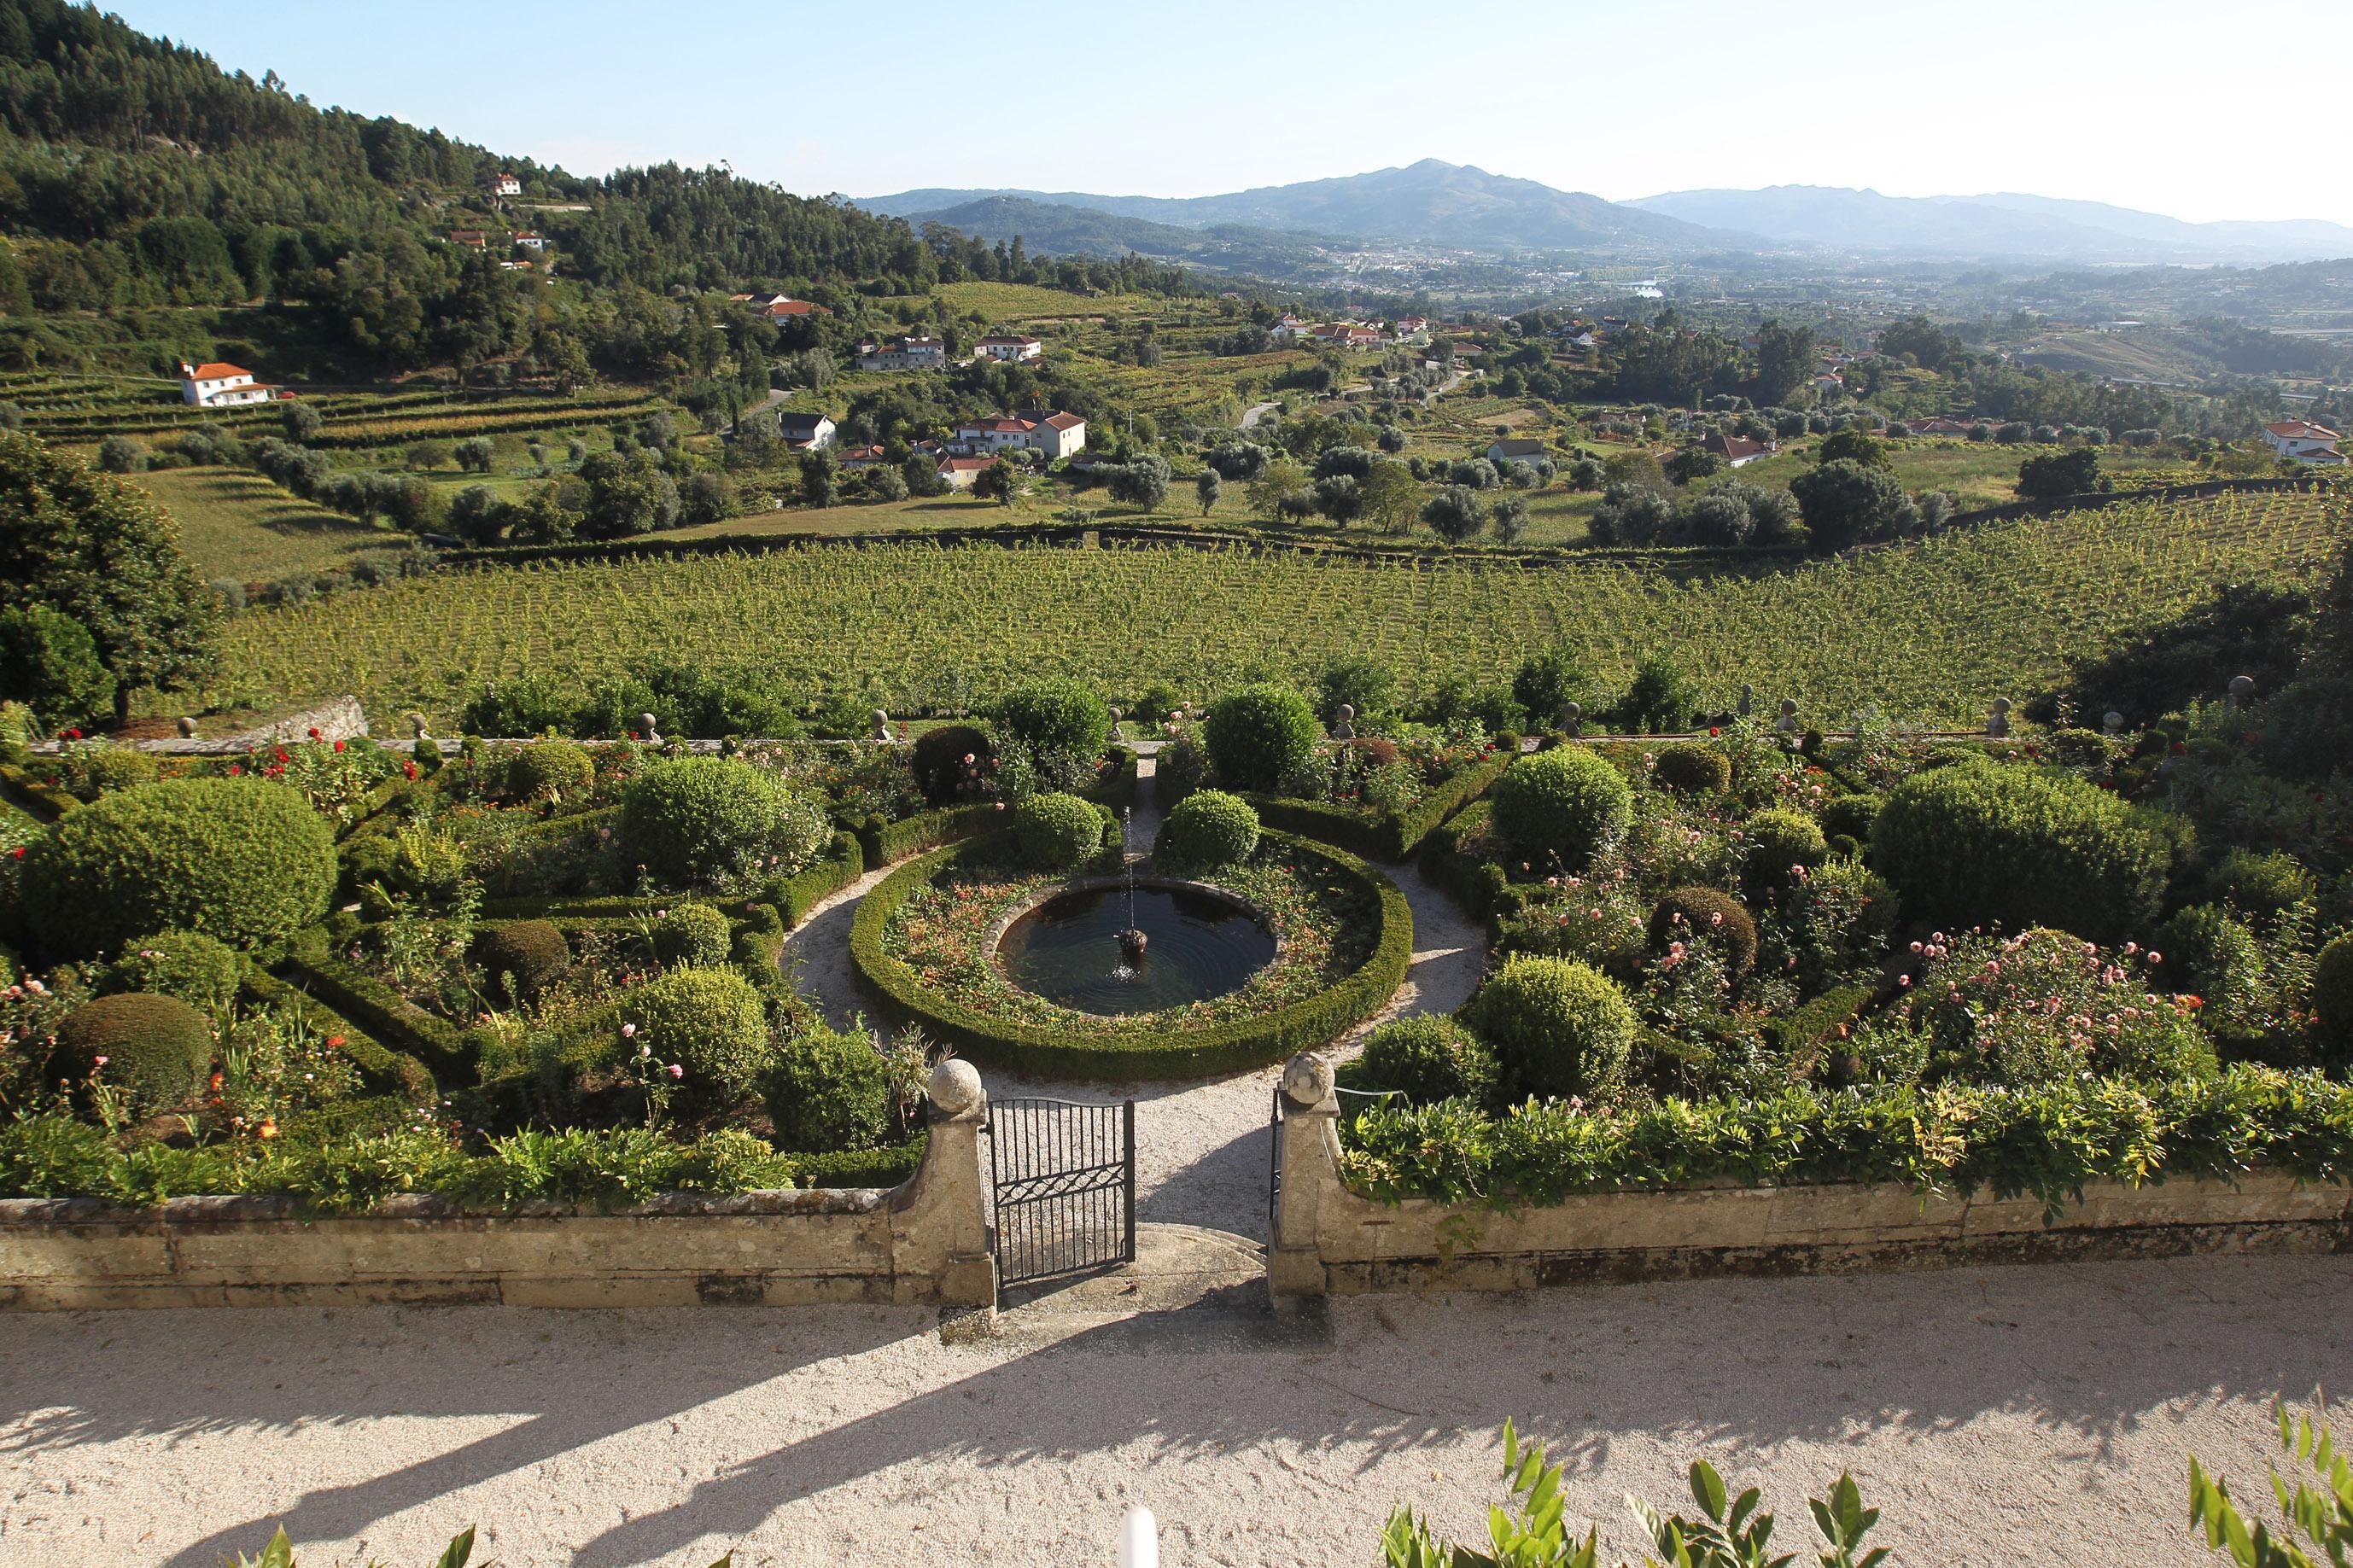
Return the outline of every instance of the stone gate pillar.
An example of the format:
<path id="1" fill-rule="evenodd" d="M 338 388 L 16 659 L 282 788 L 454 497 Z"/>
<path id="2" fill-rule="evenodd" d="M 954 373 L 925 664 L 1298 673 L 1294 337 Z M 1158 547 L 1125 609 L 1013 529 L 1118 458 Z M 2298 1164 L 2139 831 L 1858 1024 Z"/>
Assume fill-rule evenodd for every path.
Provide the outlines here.
<path id="1" fill-rule="evenodd" d="M 1270 1293 L 1278 1307 L 1327 1295 L 1327 1281 L 1317 1233 L 1321 1197 L 1334 1181 L 1338 1108 L 1333 1064 L 1313 1053 L 1300 1053 L 1286 1063 L 1281 1087 L 1282 1119 L 1276 1134 L 1280 1139 L 1280 1184 L 1268 1255 Z"/>

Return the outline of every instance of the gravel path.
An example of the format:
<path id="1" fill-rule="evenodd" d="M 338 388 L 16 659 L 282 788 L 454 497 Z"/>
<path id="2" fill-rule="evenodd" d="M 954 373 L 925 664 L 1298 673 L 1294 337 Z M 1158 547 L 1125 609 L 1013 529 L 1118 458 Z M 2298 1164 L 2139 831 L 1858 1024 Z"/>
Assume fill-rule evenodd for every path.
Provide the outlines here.
<path id="1" fill-rule="evenodd" d="M 1280 1065 L 1204 1079 L 1113 1083 L 1041 1079 L 984 1068 L 984 1081 L 995 1096 L 1039 1095 L 1088 1102 L 1137 1100 L 1138 1217 L 1142 1222 L 1193 1225 L 1262 1240 L 1265 1230 L 1271 1093 L 1280 1075 Z M 1414 1013 L 1451 1011 L 1469 997 L 1483 964 L 1484 932 L 1463 919 L 1455 904 L 1409 864 L 1382 868 L 1406 895 L 1415 921 L 1416 949 L 1406 983 L 1374 1022 Z M 849 958 L 849 933 L 857 900 L 886 874 L 878 870 L 819 904 L 786 942 L 785 961 L 801 986 L 838 1026 L 849 1026 L 868 1006 Z M 1131 844 L 1141 853 L 1157 835 L 1162 813 L 1152 802 L 1153 757 L 1139 764 L 1144 786 L 1130 825 Z M 1340 1055 L 1348 1055 L 1369 1023 L 1339 1044 Z"/>
<path id="2" fill-rule="evenodd" d="M 1802 1494 L 1851 1468 L 1885 1518 L 1898 1568 L 2102 1568 L 2205 1562 L 2182 1527 L 2186 1455 L 2196 1452 L 2265 1510 L 2269 1399 L 2353 1384 L 2353 1321 L 2322 1305 L 2353 1291 L 2353 1258 L 2210 1259 L 1558 1290 L 1514 1297 L 1340 1301 L 1325 1340 L 1302 1344 L 1182 1312 L 944 1348 L 918 1310 L 841 1308 L 559 1313 L 501 1309 L 164 1311 L 11 1317 L 0 1340 L 0 1562 L 58 1568 L 212 1568 L 286 1521 L 307 1568 L 368 1560 L 422 1568 L 459 1527 L 482 1527 L 477 1557 L 516 1568 L 702 1567 L 731 1549 L 738 1564 L 1108 1564 L 1119 1512 L 1134 1500 L 1156 1510 L 1167 1564 L 1366 1564 L 1390 1507 L 1406 1500 L 1473 1540 L 1496 1488 L 1493 1430 L 1508 1413 L 1572 1461 L 1570 1516 L 1601 1521 L 1613 1562 L 1639 1547 L 1621 1494 L 1678 1501 L 1694 1452 L 1768 1491 L 1788 1551 L 1811 1543 Z"/>

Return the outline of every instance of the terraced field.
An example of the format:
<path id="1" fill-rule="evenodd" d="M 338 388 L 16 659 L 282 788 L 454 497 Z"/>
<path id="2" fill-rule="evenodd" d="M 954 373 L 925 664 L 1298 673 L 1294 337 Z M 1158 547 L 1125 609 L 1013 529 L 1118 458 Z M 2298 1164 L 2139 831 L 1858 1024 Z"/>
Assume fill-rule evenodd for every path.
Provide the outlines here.
<path id="1" fill-rule="evenodd" d="M 377 529 L 301 500 L 257 475 L 238 469 L 193 468 L 138 474 L 131 481 L 153 494 L 180 524 L 183 546 L 206 579 L 230 579 L 241 584 L 270 581 L 291 573 L 347 565 L 357 556 L 371 552 L 396 553 L 408 546 L 406 537 Z"/>
<path id="2" fill-rule="evenodd" d="M 646 654 L 765 662 L 814 690 L 853 691 L 896 710 L 959 703 L 1037 671 L 1071 671 L 1121 697 L 1160 679 L 1199 694 L 1251 671 L 1306 674 L 1335 652 L 1377 651 L 1420 688 L 1451 675 L 1493 679 L 1554 635 L 1577 644 L 1604 682 L 1622 682 L 1643 653 L 1666 647 L 1718 695 L 1753 681 L 1763 697 L 1797 696 L 1810 717 L 1833 721 L 1871 704 L 1899 721 L 1974 723 L 1996 693 L 2024 693 L 2057 674 L 2067 656 L 2107 647 L 2126 628 L 2188 605 L 2217 580 L 2317 570 L 2353 520 L 2304 495 L 2247 495 L 2187 503 L 2149 502 L 1996 525 L 1840 560 L 1771 564 L 1662 552 L 1546 567 L 1493 556 L 1440 563 L 1345 559 L 1281 551 L 809 545 L 761 554 L 470 570 L 241 616 L 230 632 L 220 702 L 261 706 L 354 689 L 380 719 L 413 705 L 447 718 L 482 680 L 539 668 L 585 679 Z"/>

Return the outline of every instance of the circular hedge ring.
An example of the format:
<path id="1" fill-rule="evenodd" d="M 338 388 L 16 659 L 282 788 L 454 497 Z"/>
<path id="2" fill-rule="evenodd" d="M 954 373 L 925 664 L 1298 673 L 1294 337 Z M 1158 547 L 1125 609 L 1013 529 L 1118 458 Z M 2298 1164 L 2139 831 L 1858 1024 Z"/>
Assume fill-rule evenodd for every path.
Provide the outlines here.
<path id="1" fill-rule="evenodd" d="M 851 931 L 851 958 L 864 982 L 893 1012 L 978 1062 L 1042 1077 L 1121 1079 L 1191 1077 L 1263 1065 L 1328 1042 L 1381 1009 L 1405 979 L 1412 953 L 1413 930 L 1409 907 L 1397 887 L 1365 861 L 1325 844 L 1265 830 L 1262 841 L 1321 858 L 1358 887 L 1377 911 L 1370 946 L 1356 966 L 1314 994 L 1259 1014 L 1154 1031 L 1091 1028 L 1087 1014 L 1050 1024 L 996 1016 L 949 988 L 929 983 L 883 948 L 892 913 L 936 877 L 965 858 L 1006 857 L 1006 834 L 984 836 L 922 856 L 895 869 L 860 901 Z"/>

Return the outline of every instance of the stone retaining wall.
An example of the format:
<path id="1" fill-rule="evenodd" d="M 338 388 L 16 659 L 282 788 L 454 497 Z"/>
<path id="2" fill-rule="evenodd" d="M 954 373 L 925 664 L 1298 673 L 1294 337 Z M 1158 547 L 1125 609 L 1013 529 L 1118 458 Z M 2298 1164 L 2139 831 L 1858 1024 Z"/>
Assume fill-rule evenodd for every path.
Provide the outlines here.
<path id="1" fill-rule="evenodd" d="M 1340 1178 L 1336 1100 L 1327 1063 L 1297 1057 L 1285 1071 L 1278 1207 L 1269 1259 L 1271 1289 L 1278 1299 L 1394 1291 L 1503 1290 L 1551 1285 L 1728 1274 L 1810 1273 L 1936 1267 L 1965 1262 L 2019 1262 L 2176 1256 L 2195 1252 L 2353 1252 L 2353 1189 L 2253 1172 L 2235 1184 L 2182 1180 L 2141 1187 L 2099 1182 L 2047 1222 L 2041 1200 L 1926 1195 L 1904 1184 L 1715 1187 L 1589 1194 L 1511 1214 L 1418 1199 L 1388 1206 L 1354 1192 Z"/>
<path id="2" fill-rule="evenodd" d="M 399 1197 L 363 1215 L 302 1219 L 285 1199 L 238 1196 L 179 1198 L 151 1209 L 121 1209 L 90 1199 L 0 1201 L 0 1309 L 38 1310 L 346 1303 L 484 1304 L 563 1308 L 867 1302 L 988 1308 L 996 1298 L 976 1136 L 987 1114 L 976 1071 L 955 1061 L 934 1073 L 929 1143 L 918 1172 L 897 1189 L 776 1191 L 719 1195 L 672 1194 L 617 1213 L 535 1204 L 511 1215 L 465 1215 L 433 1196 Z"/>

